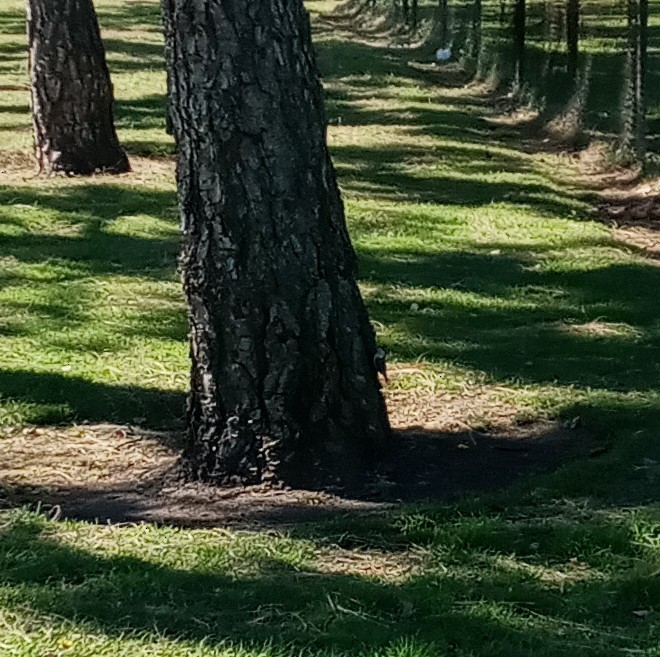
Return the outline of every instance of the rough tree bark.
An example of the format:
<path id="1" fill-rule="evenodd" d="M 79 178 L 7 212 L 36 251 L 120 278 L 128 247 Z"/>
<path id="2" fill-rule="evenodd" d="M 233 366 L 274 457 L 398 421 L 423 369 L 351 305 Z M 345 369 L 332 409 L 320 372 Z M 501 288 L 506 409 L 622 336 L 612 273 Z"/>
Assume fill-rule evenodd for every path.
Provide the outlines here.
<path id="1" fill-rule="evenodd" d="M 178 182 L 183 238 L 181 265 L 189 312 L 192 371 L 188 410 L 188 436 L 183 461 L 188 476 L 221 484 L 278 480 L 296 484 L 317 481 L 324 475 L 347 475 L 372 461 L 389 436 L 389 426 L 375 366 L 376 338 L 356 283 L 356 258 L 346 229 L 343 206 L 327 147 L 323 98 L 312 49 L 309 19 L 301 0 L 163 0 L 172 123 L 178 147 Z"/>
<path id="2" fill-rule="evenodd" d="M 119 144 L 115 130 L 113 115 L 113 92 L 97 19 L 91 0 L 27 0 L 27 22 L 30 51 L 31 101 L 37 162 L 40 172 L 87 175 L 99 171 L 118 173 L 130 170 L 127 156 Z"/>

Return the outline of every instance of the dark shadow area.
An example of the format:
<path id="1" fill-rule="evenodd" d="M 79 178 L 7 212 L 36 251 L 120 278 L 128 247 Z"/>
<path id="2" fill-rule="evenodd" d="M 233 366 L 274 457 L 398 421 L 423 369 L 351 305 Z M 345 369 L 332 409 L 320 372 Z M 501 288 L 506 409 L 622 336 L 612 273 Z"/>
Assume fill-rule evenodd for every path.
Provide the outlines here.
<path id="1" fill-rule="evenodd" d="M 655 232 L 660 230 L 660 195 L 651 192 L 645 195 L 635 191 L 631 192 L 600 204 L 593 215 L 593 219 L 604 223 L 609 226 L 617 228 L 642 228 L 646 230 Z M 649 254 L 657 256 L 656 249 L 652 248 L 654 244 L 649 244 Z"/>
<path id="2" fill-rule="evenodd" d="M 0 105 L 0 113 L 15 114 L 27 114 L 29 110 L 29 105 L 27 99 L 25 104 L 21 104 L 11 105 L 6 104 Z"/>
<path id="3" fill-rule="evenodd" d="M 404 202 L 417 202 L 477 207 L 499 202 L 511 204 L 531 205 L 550 216 L 580 218 L 576 211 L 576 202 L 585 204 L 596 195 L 592 193 L 577 191 L 574 197 L 559 193 L 549 185 L 524 181 L 488 181 L 478 174 L 485 174 L 518 169 L 528 175 L 534 172 L 519 159 L 513 167 L 507 161 L 507 156 L 490 152 L 487 145 L 480 151 L 449 147 L 439 149 L 431 155 L 423 149 L 377 147 L 335 146 L 332 150 L 343 187 L 357 192 L 369 193 L 369 197 Z M 425 177 L 417 171 L 407 171 L 405 167 L 414 163 L 419 165 L 420 160 L 428 161 L 429 173 L 434 170 L 433 162 L 452 162 L 453 173 L 439 172 L 432 176 Z"/>
<path id="4" fill-rule="evenodd" d="M 162 32 L 162 25 L 160 7 L 159 3 L 140 0 L 131 0 L 121 4 L 117 9 L 101 6 L 97 8 L 97 13 L 102 29 L 123 31 L 132 30 Z"/>
<path id="5" fill-rule="evenodd" d="M 150 69 L 165 70 L 164 47 L 162 43 L 149 43 L 137 40 L 133 41 L 120 39 L 107 38 L 103 40 L 107 50 L 108 64 L 112 73 L 128 73 Z"/>
<path id="6" fill-rule="evenodd" d="M 47 463 L 41 467 L 43 481 L 14 483 L 4 478 L 0 467 L 0 490 L 7 505 L 18 506 L 27 504 L 59 508 L 66 518 L 106 523 L 140 522 L 161 523 L 182 527 L 214 527 L 224 525 L 244 528 L 289 526 L 332 519 L 344 515 L 384 509 L 398 504 L 452 502 L 464 497 L 507 490 L 526 481 L 534 475 L 553 472 L 576 459 L 600 453 L 604 443 L 586 432 L 546 422 L 491 434 L 476 432 L 452 433 L 411 429 L 395 433 L 373 472 L 363 473 L 358 484 L 345 488 L 327 487 L 323 490 L 244 488 L 221 488 L 199 484 L 187 484 L 177 478 L 176 457 L 180 450 L 179 435 L 149 433 L 146 440 L 139 435 L 128 441 L 128 445 L 148 440 L 161 442 L 173 451 L 169 455 L 153 454 L 148 476 L 136 466 L 133 474 L 131 466 L 111 480 L 83 485 L 64 485 L 52 482 Z M 156 394 L 142 389 L 119 388 L 109 394 L 107 386 L 99 386 L 93 398 L 106 401 L 111 409 L 130 398 L 135 410 L 142 411 L 141 402 L 151 403 L 154 409 L 168 401 L 174 408 L 180 401 L 176 395 Z M 67 392 L 85 392 L 91 384 L 68 382 Z M 24 452 L 25 467 L 29 467 L 39 460 L 38 450 L 32 456 Z M 5 453 L 12 454 L 13 441 L 11 437 L 5 439 Z M 90 408 L 84 417 L 96 421 L 95 408 Z M 126 442 L 120 442 L 119 450 L 126 450 Z M 19 376 L 9 378 L 15 387 Z M 81 466 L 80 476 L 84 481 L 85 473 Z"/>
<path id="7" fill-rule="evenodd" d="M 109 233 L 108 228 L 117 217 L 135 215 L 150 215 L 171 222 L 174 232 L 178 216 L 175 193 L 142 188 L 136 189 L 118 184 L 97 185 L 85 184 L 61 189 L 39 190 L 32 188 L 0 187 L 0 204 L 4 204 L 4 212 L 0 212 L 0 223 L 11 222 L 10 212 L 13 205 L 32 206 L 56 212 L 67 225 L 82 226 L 81 233 L 69 237 L 42 235 L 34 235 L 27 231 L 23 234 L 8 234 L 0 236 L 0 254 L 12 256 L 25 263 L 37 263 L 52 260 L 67 262 L 90 273 L 140 274 L 160 278 L 174 278 L 179 238 L 164 239 L 155 234 L 152 239 Z"/>
<path id="8" fill-rule="evenodd" d="M 50 424 L 68 421 L 115 422 L 121 424 L 138 424 L 146 428 L 157 430 L 179 428 L 184 416 L 185 394 L 143 387 L 103 384 L 63 374 L 0 370 L 0 397 L 4 402 L 11 401 L 29 404 L 35 408 L 33 422 L 40 424 Z"/>
<path id="9" fill-rule="evenodd" d="M 25 27 L 25 13 L 16 11 L 0 11 L 0 33 L 11 35 L 24 35 L 26 30 Z"/>
<path id="10" fill-rule="evenodd" d="M 158 128 L 165 132 L 166 122 L 167 98 L 165 94 L 159 94 L 142 97 L 140 99 L 120 100 L 115 103 L 115 113 L 116 125 L 118 128 L 127 127 L 138 129 L 149 129 Z"/>

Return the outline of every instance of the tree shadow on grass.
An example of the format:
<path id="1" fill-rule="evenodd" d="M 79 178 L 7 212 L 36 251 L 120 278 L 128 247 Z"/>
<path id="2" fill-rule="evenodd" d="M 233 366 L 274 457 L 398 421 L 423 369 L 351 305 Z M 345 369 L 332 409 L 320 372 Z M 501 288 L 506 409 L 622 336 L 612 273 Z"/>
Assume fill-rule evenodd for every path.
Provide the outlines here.
<path id="1" fill-rule="evenodd" d="M 0 235 L 0 254 L 18 259 L 22 262 L 34 264 L 57 260 L 74 264 L 89 274 L 148 275 L 157 278 L 174 278 L 178 248 L 177 220 L 178 216 L 175 192 L 135 189 L 117 184 L 86 184 L 45 190 L 33 188 L 0 187 L 0 203 L 4 203 L 4 209 L 0 214 L 0 224 L 22 225 L 12 215 L 12 206 L 18 206 L 22 212 L 29 207 L 36 212 L 47 211 L 54 222 L 62 221 L 67 226 L 80 226 L 80 231 L 70 237 L 33 234 L 26 223 L 24 231 Z M 108 230 L 117 219 L 134 215 L 146 215 L 160 221 L 165 220 L 165 225 L 152 230 L 153 235 L 142 237 L 114 233 Z"/>
<path id="2" fill-rule="evenodd" d="M 166 127 L 167 95 L 163 93 L 140 97 L 139 99 L 121 100 L 117 100 L 115 104 L 115 111 L 116 125 L 119 129 L 126 127 L 138 129 L 145 129 L 162 128 L 164 134 Z"/>
<path id="3" fill-rule="evenodd" d="M 333 152 L 342 187 L 356 193 L 368 194 L 370 198 L 409 202 L 478 207 L 500 202 L 514 205 L 531 206 L 548 216 L 578 218 L 587 216 L 588 202 L 592 195 L 578 191 L 573 196 L 557 192 L 550 183 L 525 180 L 488 180 L 484 174 L 494 175 L 499 172 L 519 170 L 532 175 L 534 170 L 526 167 L 524 162 L 519 160 L 514 166 L 506 163 L 506 158 L 489 152 L 487 146 L 480 152 L 459 147 L 443 147 L 431 154 L 422 148 L 404 148 L 335 146 Z M 419 158 L 427 162 L 427 175 L 419 175 Z M 480 156 L 484 158 L 483 163 L 478 162 Z"/>
<path id="4" fill-rule="evenodd" d="M 25 35 L 25 13 L 20 11 L 13 11 L 0 11 L 0 33 L 8 35 Z"/>
<path id="5" fill-rule="evenodd" d="M 415 360 L 422 355 L 431 362 L 450 362 L 486 373 L 497 380 L 570 387 L 574 385 L 618 392 L 655 391 L 660 370 L 660 317 L 655 298 L 660 287 L 660 270 L 649 265 L 612 262 L 596 268 L 559 270 L 540 268 L 540 256 L 557 248 L 557 244 L 475 243 L 471 252 L 433 254 L 420 247 L 421 251 L 360 249 L 362 279 L 372 289 L 367 296 L 372 318 L 389 329 L 384 339 L 395 358 Z M 148 278 L 157 281 L 175 281 L 177 243 L 173 192 L 137 191 L 116 185 L 82 185 L 54 191 L 16 188 L 0 189 L 0 200 L 57 212 L 67 224 L 82 224 L 79 235 L 68 237 L 8 233 L 0 238 L 0 254 L 31 267 L 47 263 L 57 267 L 59 286 L 44 306 L 14 309 L 72 326 L 87 319 L 83 309 L 75 316 L 70 313 L 85 301 L 84 290 L 75 286 L 92 275 Z M 66 417 L 125 422 L 148 414 L 155 422 L 170 399 L 169 393 L 145 393 L 108 386 L 100 393 L 117 399 L 93 401 L 94 385 L 85 394 L 78 388 L 86 384 L 55 375 L 32 388 L 27 370 L 12 382 L 11 373 L 2 387 L 3 396 L 41 405 L 67 406 Z M 117 331 L 119 336 L 140 335 L 184 342 L 186 329 L 183 309 L 179 307 L 144 310 L 143 317 Z M 167 218 L 172 225 L 167 237 L 143 237 L 111 233 L 115 219 L 135 213 Z M 492 184 L 458 189 L 454 182 L 432 192 L 436 201 L 446 192 L 445 202 L 491 203 L 494 194 L 507 195 L 511 186 Z M 561 248 L 579 250 L 597 246 L 617 248 L 617 243 L 605 236 L 560 242 Z M 82 338 L 78 346 L 68 336 L 66 349 L 113 349 L 112 344 L 91 345 Z M 12 271 L 1 283 L 5 288 L 22 284 L 21 275 Z M 12 231 L 20 230 L 20 222 L 9 213 Z M 63 337 L 53 333 L 48 340 L 56 345 Z M 560 214 L 562 205 L 548 207 L 547 211 Z M 8 324 L 8 330 L 21 333 L 21 326 Z M 441 230 L 442 226 L 428 224 L 428 229 Z M 145 410 L 152 399 L 155 411 Z M 76 305 L 66 302 L 76 296 Z M 131 396 L 141 401 L 132 405 Z"/>
<path id="6" fill-rule="evenodd" d="M 108 64 L 112 74 L 143 72 L 147 70 L 165 71 L 165 65 L 164 44 L 160 41 L 153 43 L 137 40 L 109 38 L 103 40 L 108 53 Z"/>
<path id="7" fill-rule="evenodd" d="M 135 386 L 100 383 L 68 375 L 25 370 L 2 370 L 0 374 L 0 398 L 4 403 L 8 401 L 28 405 L 31 422 L 38 424 L 49 424 L 74 421 L 111 422 L 122 424 L 136 424 L 152 430 L 171 429 L 181 427 L 184 414 L 185 397 L 183 393 Z"/>
<path id="8" fill-rule="evenodd" d="M 387 327 L 397 337 L 388 339 L 388 345 L 397 357 L 415 360 L 422 352 L 428 361 L 448 361 L 484 372 L 500 381 L 514 380 L 526 383 L 588 387 L 621 392 L 656 390 L 660 367 L 660 336 L 657 330 L 660 319 L 654 300 L 660 287 L 660 270 L 652 265 L 614 264 L 584 271 L 545 271 L 533 268 L 534 258 L 522 258 L 511 245 L 484 244 L 482 253 L 415 254 L 411 253 L 363 254 L 362 261 L 365 282 L 381 286 L 370 292 L 367 298 L 373 319 Z M 426 287 L 436 290 L 435 299 L 422 292 Z M 402 299 L 399 295 L 399 285 L 410 290 Z M 490 249 L 498 250 L 498 255 L 488 255 Z"/>
<path id="9" fill-rule="evenodd" d="M 131 429 L 131 439 L 108 432 L 108 421 L 100 424 L 86 423 L 84 437 L 65 426 L 36 431 L 26 446 L 23 436 L 10 433 L 4 439 L 5 463 L 0 466 L 0 493 L 8 506 L 37 505 L 42 508 L 58 506 L 64 518 L 106 523 L 145 522 L 189 528 L 228 526 L 246 529 L 289 526 L 335 518 L 345 513 L 382 510 L 403 504 L 453 502 L 469 495 L 476 496 L 523 486 L 535 475 L 553 472 L 574 460 L 590 456 L 603 447 L 603 442 L 587 432 L 547 422 L 490 433 L 432 431 L 414 427 L 395 431 L 367 469 L 352 473 L 350 482 L 310 482 L 308 487 L 285 488 L 241 487 L 224 488 L 200 483 L 187 483 L 179 479 L 177 465 L 183 438 L 182 431 L 166 431 L 172 427 L 147 430 L 140 428 Z M 111 409 L 122 393 L 133 392 L 133 403 L 147 391 L 125 388 L 107 395 L 107 386 L 97 386 L 96 398 L 108 400 Z M 103 442 L 103 449 L 95 451 L 95 474 L 102 472 L 104 476 L 91 478 L 88 459 L 79 457 L 94 450 L 89 435 Z M 59 454 L 58 444 L 70 453 L 63 479 L 60 464 L 52 462 L 53 448 Z M 40 384 L 52 383 L 42 376 Z M 78 390 L 86 387 L 77 381 Z M 88 416 L 94 418 L 95 407 Z M 148 453 L 148 470 L 144 470 Z"/>
<path id="10" fill-rule="evenodd" d="M 454 528 L 438 519 L 418 517 L 420 532 L 411 532 L 417 545 L 426 543 L 440 555 L 454 552 L 411 576 L 406 553 L 388 557 L 387 547 L 371 557 L 375 566 L 381 560 L 404 573 L 396 582 L 360 574 L 351 565 L 342 573 L 307 560 L 285 559 L 286 539 L 242 536 L 238 552 L 220 535 L 216 544 L 205 537 L 187 547 L 176 568 L 161 543 L 148 562 L 131 546 L 119 557 L 103 549 L 79 547 L 50 535 L 51 526 L 39 517 L 23 516 L 6 525 L 0 537 L 0 582 L 7 593 L 2 605 L 13 613 L 39 613 L 40 621 L 59 625 L 64 621 L 77 632 L 101 634 L 104 641 L 117 640 L 136 632 L 144 644 L 167 639 L 185 651 L 202 642 L 209 649 L 227 647 L 268 655 L 292 654 L 373 657 L 380 655 L 482 655 L 515 657 L 572 655 L 578 646 L 581 655 L 609 657 L 653 646 L 652 626 L 642 626 L 631 616 L 630 609 L 653 607 L 660 599 L 660 584 L 628 571 L 552 586 L 533 574 L 531 564 L 567 564 L 581 543 L 594 544 L 628 564 L 637 553 L 630 532 L 611 521 L 595 526 L 569 526 L 554 537 L 551 530 L 562 525 L 547 521 L 524 532 L 495 518 L 465 518 Z M 512 556 L 498 564 L 493 548 L 515 546 L 524 557 Z M 412 547 L 412 540 L 401 531 L 402 547 Z"/>
<path id="11" fill-rule="evenodd" d="M 132 0 L 128 2 L 122 2 L 117 10 L 102 5 L 97 8 L 97 13 L 102 30 L 109 30 L 150 31 L 162 33 L 162 26 L 160 6 L 158 2 L 150 2 L 142 0 Z"/>

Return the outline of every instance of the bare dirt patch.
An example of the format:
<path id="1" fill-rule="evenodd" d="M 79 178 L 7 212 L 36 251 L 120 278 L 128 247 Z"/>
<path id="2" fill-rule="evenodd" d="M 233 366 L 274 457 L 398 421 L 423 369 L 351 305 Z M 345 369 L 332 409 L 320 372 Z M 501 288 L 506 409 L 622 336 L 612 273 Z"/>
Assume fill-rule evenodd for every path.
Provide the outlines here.
<path id="1" fill-rule="evenodd" d="M 623 244 L 643 252 L 653 261 L 660 261 L 660 178 L 641 178 L 639 168 L 613 166 L 608 158 L 606 145 L 596 143 L 581 152 L 579 160 L 580 168 L 584 179 L 590 187 L 599 193 L 601 199 L 594 211 L 593 218 L 612 228 L 614 237 Z"/>
<path id="2" fill-rule="evenodd" d="M 4 506 L 37 505 L 56 516 L 103 522 L 153 522 L 187 526 L 270 526 L 318 519 L 338 514 L 379 510 L 398 503 L 436 500 L 447 501 L 466 493 L 485 492 L 503 488 L 534 474 L 552 471 L 568 461 L 594 452 L 599 444 L 589 435 L 548 422 L 488 434 L 471 430 L 442 432 L 422 426 L 397 431 L 391 450 L 375 474 L 368 475 L 359 490 L 314 491 L 255 487 L 226 489 L 182 482 L 176 473 L 180 437 L 110 425 L 88 425 L 4 430 L 2 436 L 3 461 L 0 465 L 0 501 Z"/>

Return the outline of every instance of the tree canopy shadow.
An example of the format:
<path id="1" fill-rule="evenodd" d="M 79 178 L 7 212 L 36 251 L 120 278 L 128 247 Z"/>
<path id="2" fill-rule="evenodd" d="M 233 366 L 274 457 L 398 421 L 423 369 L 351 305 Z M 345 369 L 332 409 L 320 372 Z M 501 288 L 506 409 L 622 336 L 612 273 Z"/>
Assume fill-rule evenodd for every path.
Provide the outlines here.
<path id="1" fill-rule="evenodd" d="M 22 402 L 34 407 L 33 420 L 39 424 L 60 423 L 66 421 L 115 422 L 119 424 L 135 424 L 154 430 L 181 428 L 184 414 L 185 397 L 183 393 L 137 386 L 105 384 L 62 374 L 29 371 L 31 370 L 0 370 L 0 399 Z"/>
<path id="2" fill-rule="evenodd" d="M 495 567 L 486 547 L 515 543 L 523 551 L 535 542 L 535 562 L 564 562 L 591 529 L 613 553 L 627 557 L 635 552 L 629 532 L 612 522 L 602 521 L 600 526 L 567 527 L 554 538 L 550 530 L 559 525 L 529 526 L 526 532 L 514 535 L 516 526 L 497 525 L 499 532 L 471 531 L 468 525 L 450 568 L 434 567 L 431 560 L 426 571 L 394 582 L 348 572 L 333 572 L 309 562 L 293 564 L 252 538 L 242 539 L 252 547 L 227 558 L 222 543 L 189 548 L 186 565 L 174 566 L 165 556 L 148 560 L 129 553 L 118 555 L 50 537 L 48 523 L 38 518 L 15 519 L 0 535 L 0 582 L 8 594 L 3 605 L 10 610 L 36 613 L 43 622 L 71 622 L 112 640 L 136 632 L 146 641 L 164 639 L 186 645 L 203 643 L 210 647 L 234 646 L 266 655 L 295 654 L 340 654 L 346 657 L 404 654 L 482 654 L 485 645 L 491 655 L 569 655 L 580 645 L 580 653 L 592 657 L 626 653 L 627 649 L 651 646 L 653 636 L 630 620 L 630 608 L 644 608 L 659 597 L 658 581 L 637 587 L 641 579 L 613 573 L 560 588 L 548 586 L 515 565 Z M 442 536 L 433 531 L 437 524 L 431 515 L 425 524 L 420 516 L 418 528 L 398 536 L 407 546 L 412 536 L 423 545 L 424 540 L 441 554 Z M 474 577 L 467 564 L 479 554 L 482 561 L 481 577 Z M 518 626 L 519 618 L 543 617 L 544 623 L 529 622 L 522 633 Z M 515 610 L 517 616 L 484 612 L 498 608 Z M 585 560 L 598 563 L 597 556 L 584 555 Z M 619 632 L 611 632 L 614 618 Z M 447 540 L 459 540 L 449 532 Z"/>
<path id="3" fill-rule="evenodd" d="M 613 264 L 592 270 L 555 272 L 539 270 L 511 244 L 482 244 L 483 252 L 428 255 L 423 253 L 364 253 L 362 262 L 365 281 L 386 286 L 368 296 L 372 317 L 386 326 L 395 327 L 400 339 L 392 339 L 390 346 L 394 353 L 405 359 L 419 358 L 419 348 L 428 360 L 446 360 L 484 372 L 498 379 L 567 386 L 575 385 L 613 391 L 651 391 L 656 389 L 659 369 L 660 337 L 656 329 L 660 314 L 653 311 L 656 292 L 660 287 L 660 269 L 651 265 Z M 414 291 L 429 288 L 446 291 L 433 300 Z M 397 286 L 404 286 L 411 291 L 403 299 L 397 299 Z M 418 347 L 413 347 L 409 339 L 416 335 L 423 337 Z M 409 309 L 415 301 L 419 310 Z"/>

